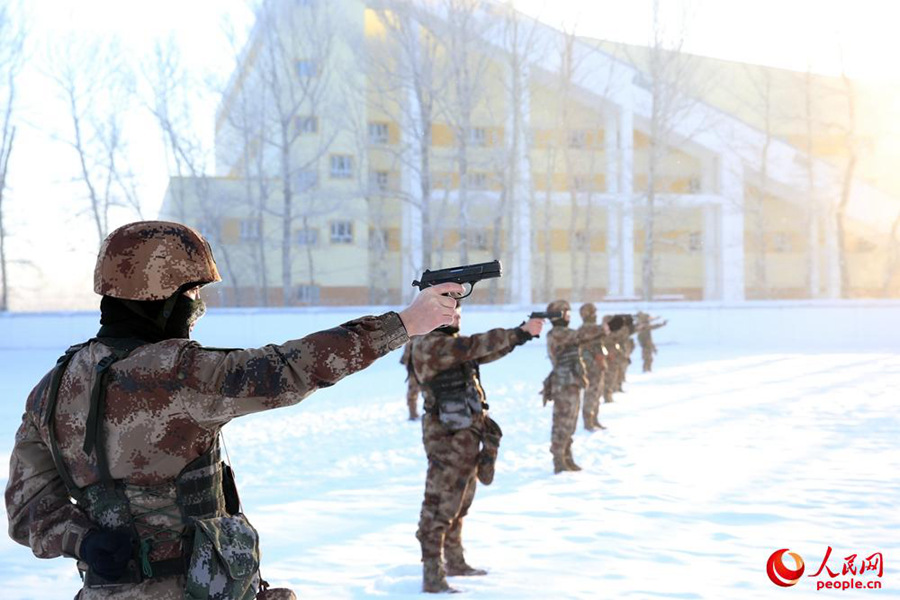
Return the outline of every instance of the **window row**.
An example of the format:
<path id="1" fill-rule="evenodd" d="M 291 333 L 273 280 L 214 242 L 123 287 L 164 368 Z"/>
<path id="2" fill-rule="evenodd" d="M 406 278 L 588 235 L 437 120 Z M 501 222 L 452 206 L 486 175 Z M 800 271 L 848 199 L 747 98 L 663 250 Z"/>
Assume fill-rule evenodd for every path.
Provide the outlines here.
<path id="1" fill-rule="evenodd" d="M 354 231 L 353 222 L 348 220 L 331 221 L 329 225 L 330 234 L 329 238 L 330 244 L 352 244 L 354 240 Z M 262 236 L 260 219 L 244 219 L 240 221 L 239 237 L 241 241 L 258 241 Z M 296 245 L 307 246 L 314 246 L 319 244 L 319 228 L 305 228 L 297 230 L 295 237 Z"/>

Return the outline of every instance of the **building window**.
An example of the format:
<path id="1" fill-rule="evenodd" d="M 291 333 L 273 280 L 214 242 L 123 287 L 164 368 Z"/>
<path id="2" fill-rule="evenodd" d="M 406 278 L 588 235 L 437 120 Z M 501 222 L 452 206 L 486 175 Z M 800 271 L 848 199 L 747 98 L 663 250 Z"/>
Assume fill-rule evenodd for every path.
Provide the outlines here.
<path id="1" fill-rule="evenodd" d="M 330 228 L 330 239 L 332 244 L 351 244 L 353 241 L 353 225 L 351 221 L 336 221 L 331 223 Z"/>
<path id="2" fill-rule="evenodd" d="M 330 160 L 330 172 L 332 178 L 343 179 L 353 178 L 353 157 L 350 155 L 331 155 Z"/>
<path id="3" fill-rule="evenodd" d="M 583 130 L 574 130 L 568 132 L 567 144 L 569 148 L 576 149 L 584 148 L 586 145 L 587 132 Z"/>
<path id="4" fill-rule="evenodd" d="M 310 134 L 314 134 L 318 133 L 318 119 L 314 116 L 294 116 L 294 127 L 296 135 Z"/>
<path id="5" fill-rule="evenodd" d="M 389 140 L 389 127 L 388 123 L 382 122 L 370 122 L 368 125 L 369 144 L 378 145 L 388 144 Z"/>
<path id="6" fill-rule="evenodd" d="M 301 304 L 318 304 L 320 300 L 320 287 L 316 285 L 301 284 L 296 287 L 296 301 Z"/>
<path id="7" fill-rule="evenodd" d="M 689 179 L 688 188 L 690 193 L 700 193 L 702 190 L 702 182 L 700 177 L 694 176 Z"/>
<path id="8" fill-rule="evenodd" d="M 390 181 L 389 171 L 374 171 L 370 173 L 370 183 L 372 188 L 381 192 L 389 191 Z"/>
<path id="9" fill-rule="evenodd" d="M 295 61 L 295 71 L 299 79 L 308 79 L 317 75 L 318 73 L 318 66 L 316 60 L 306 59 L 299 59 Z"/>
<path id="10" fill-rule="evenodd" d="M 251 241 L 258 240 L 261 236 L 261 223 L 259 219 L 242 219 L 240 222 L 240 239 L 244 241 Z"/>
<path id="11" fill-rule="evenodd" d="M 467 179 L 469 188 L 475 190 L 487 190 L 487 174 L 482 172 L 471 172 L 467 174 Z"/>
<path id="12" fill-rule="evenodd" d="M 791 247 L 790 238 L 787 233 L 775 233 L 773 237 L 773 243 L 775 252 L 780 253 L 785 253 L 791 251 Z"/>
<path id="13" fill-rule="evenodd" d="M 296 192 L 305 192 L 316 187 L 318 184 L 318 170 L 302 170 L 295 174 L 294 181 Z"/>
<path id="14" fill-rule="evenodd" d="M 478 146 L 483 147 L 487 145 L 487 132 L 486 128 L 482 127 L 474 127 L 469 129 L 469 143 L 474 146 Z"/>
<path id="15" fill-rule="evenodd" d="M 297 231 L 297 244 L 303 246 L 316 246 L 318 242 L 318 229 L 314 228 L 307 228 L 305 229 L 301 229 Z"/>
<path id="16" fill-rule="evenodd" d="M 703 243 L 702 236 L 701 232 L 691 232 L 689 235 L 688 247 L 691 252 L 696 252 L 701 251 L 703 247 Z"/>

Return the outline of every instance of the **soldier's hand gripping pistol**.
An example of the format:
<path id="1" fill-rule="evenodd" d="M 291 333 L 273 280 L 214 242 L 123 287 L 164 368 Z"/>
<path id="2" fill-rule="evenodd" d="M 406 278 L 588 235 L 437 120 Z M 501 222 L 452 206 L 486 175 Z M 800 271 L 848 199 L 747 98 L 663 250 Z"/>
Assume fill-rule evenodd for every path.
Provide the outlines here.
<path id="1" fill-rule="evenodd" d="M 427 269 L 422 275 L 420 280 L 414 280 L 411 285 L 418 287 L 420 291 L 432 286 L 448 282 L 460 283 L 466 291 L 463 295 L 450 295 L 458 300 L 468 297 L 472 292 L 476 283 L 485 279 L 502 277 L 502 268 L 499 259 L 490 262 L 449 268 L 432 271 Z"/>
<path id="2" fill-rule="evenodd" d="M 529 320 L 534 319 L 542 319 L 540 320 L 548 319 L 552 321 L 554 319 L 558 319 L 563 317 L 563 312 L 561 311 L 545 312 L 536 311 L 531 313 L 528 317 Z M 535 335 L 534 338 L 539 338 L 541 335 Z"/>

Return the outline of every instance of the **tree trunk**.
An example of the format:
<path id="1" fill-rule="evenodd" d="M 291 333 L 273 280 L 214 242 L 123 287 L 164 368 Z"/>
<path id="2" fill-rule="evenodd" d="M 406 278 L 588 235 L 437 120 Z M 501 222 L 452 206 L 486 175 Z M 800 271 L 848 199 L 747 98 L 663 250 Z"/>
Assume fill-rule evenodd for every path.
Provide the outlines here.
<path id="1" fill-rule="evenodd" d="M 293 304 L 292 259 L 292 247 L 293 199 L 290 176 L 291 171 L 290 156 L 290 144 L 288 136 L 288 129 L 290 121 L 281 121 L 281 139 L 280 150 L 281 160 L 283 204 L 282 225 L 282 306 L 289 306 Z M 312 279 L 313 273 L 311 263 L 310 265 L 310 285 L 314 284 Z"/>
<path id="2" fill-rule="evenodd" d="M 9 306 L 7 260 L 5 248 L 5 231 L 3 207 L 4 194 L 6 187 L 6 178 L 8 171 L 9 160 L 12 150 L 16 130 L 14 126 L 10 131 L 9 138 L 3 140 L 3 145 L 0 149 L 0 312 L 5 312 L 9 310 Z M 7 124 L 8 126 L 9 115 L 7 113 Z"/>

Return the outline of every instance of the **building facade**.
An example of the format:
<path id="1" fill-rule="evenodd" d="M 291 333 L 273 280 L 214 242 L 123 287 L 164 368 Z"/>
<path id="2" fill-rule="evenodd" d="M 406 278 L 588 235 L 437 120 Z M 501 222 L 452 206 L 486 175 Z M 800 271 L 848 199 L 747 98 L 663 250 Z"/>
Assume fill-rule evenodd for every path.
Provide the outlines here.
<path id="1" fill-rule="evenodd" d="M 895 211 L 897 199 L 844 167 L 854 148 L 836 151 L 822 140 L 840 140 L 832 128 L 813 129 L 828 107 L 807 118 L 786 112 L 778 120 L 757 118 L 835 84 L 823 78 L 789 88 L 785 72 L 674 54 L 660 49 L 632 49 L 570 36 L 495 4 L 283 0 L 265 3 L 220 105 L 216 120 L 216 176 L 171 179 L 161 215 L 197 226 L 210 238 L 226 278 L 210 302 L 225 305 L 397 304 L 414 292 L 409 283 L 425 269 L 502 259 L 505 277 L 476 288 L 475 301 L 526 304 L 564 297 L 579 301 L 786 298 L 892 295 L 900 291 L 900 276 L 892 276 L 890 224 L 881 215 Z M 767 72 L 778 75 L 780 95 L 756 97 L 747 109 L 749 92 L 727 96 L 722 88 L 740 89 Z"/>

